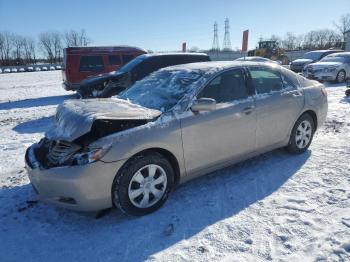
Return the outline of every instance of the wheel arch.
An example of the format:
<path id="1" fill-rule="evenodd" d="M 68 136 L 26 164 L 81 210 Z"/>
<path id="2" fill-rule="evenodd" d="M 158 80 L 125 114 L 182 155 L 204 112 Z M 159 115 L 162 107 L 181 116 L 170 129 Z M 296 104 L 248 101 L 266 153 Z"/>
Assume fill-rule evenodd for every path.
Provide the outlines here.
<path id="1" fill-rule="evenodd" d="M 149 154 L 153 152 L 157 153 L 163 156 L 171 165 L 173 169 L 174 173 L 174 186 L 176 187 L 180 182 L 180 168 L 179 163 L 175 155 L 168 150 L 163 148 L 157 147 L 153 147 L 155 148 L 151 148 L 145 149 L 136 153 L 129 158 L 123 165 L 119 170 L 118 173 L 122 171 L 127 162 L 131 159 L 137 158 L 137 157 L 145 154 Z"/>
<path id="2" fill-rule="evenodd" d="M 316 112 L 313 110 L 309 109 L 305 111 L 299 116 L 298 120 L 302 115 L 306 114 L 310 115 L 313 120 L 315 128 L 315 132 L 316 130 L 318 125 L 318 121 Z"/>

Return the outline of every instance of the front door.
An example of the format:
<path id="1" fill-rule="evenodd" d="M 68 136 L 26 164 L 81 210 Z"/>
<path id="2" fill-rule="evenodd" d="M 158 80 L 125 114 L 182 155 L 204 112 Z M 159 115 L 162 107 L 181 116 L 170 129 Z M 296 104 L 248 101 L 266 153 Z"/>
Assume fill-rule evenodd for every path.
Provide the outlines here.
<path id="1" fill-rule="evenodd" d="M 219 75 L 200 91 L 196 98 L 213 98 L 217 101 L 216 110 L 210 112 L 192 113 L 185 112 L 186 117 L 181 118 L 181 123 L 184 155 L 186 168 L 187 172 L 193 174 L 204 169 L 225 163 L 240 155 L 252 152 L 255 148 L 255 140 L 256 118 L 255 107 L 253 98 L 248 95 L 246 84 L 246 79 L 244 71 L 240 69 L 233 69 L 224 72 Z"/>

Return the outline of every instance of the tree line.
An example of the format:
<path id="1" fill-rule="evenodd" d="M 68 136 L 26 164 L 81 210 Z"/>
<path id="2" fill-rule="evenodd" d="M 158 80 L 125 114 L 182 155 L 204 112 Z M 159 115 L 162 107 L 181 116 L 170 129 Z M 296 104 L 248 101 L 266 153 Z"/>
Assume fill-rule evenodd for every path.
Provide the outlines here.
<path id="1" fill-rule="evenodd" d="M 48 31 L 40 33 L 37 38 L 19 35 L 6 31 L 0 32 L 0 66 L 9 66 L 30 64 L 34 64 L 37 62 L 57 63 L 62 62 L 63 50 L 64 47 L 82 46 L 88 46 L 92 41 L 90 37 L 88 37 L 85 30 L 81 29 L 82 30 L 71 30 L 63 32 L 53 31 Z"/>
<path id="2" fill-rule="evenodd" d="M 333 23 L 334 29 L 327 29 L 313 30 L 305 34 L 297 35 L 291 32 L 287 32 L 285 36 L 282 37 L 273 35 L 269 38 L 272 40 L 276 40 L 281 48 L 288 50 L 316 50 L 334 48 L 344 48 L 346 40 L 346 33 L 350 28 L 350 14 L 345 14 L 340 17 L 338 21 Z"/>

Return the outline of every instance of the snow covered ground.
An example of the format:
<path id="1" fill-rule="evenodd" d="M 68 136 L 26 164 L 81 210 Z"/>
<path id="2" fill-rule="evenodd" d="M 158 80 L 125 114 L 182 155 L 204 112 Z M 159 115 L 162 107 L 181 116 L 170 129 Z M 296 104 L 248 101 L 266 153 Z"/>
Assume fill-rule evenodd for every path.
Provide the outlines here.
<path id="1" fill-rule="evenodd" d="M 44 132 L 52 123 L 55 106 L 67 99 L 73 99 L 75 94 L 62 90 L 60 71 L 0 75 L 0 261 L 214 261 L 218 260 L 225 261 L 350 261 L 350 98 L 344 98 L 345 85 L 328 85 L 329 103 L 329 114 L 326 124 L 318 131 L 310 148 L 304 155 L 290 156 L 282 150 L 277 150 L 214 173 L 183 185 L 172 194 L 164 207 L 155 213 L 141 218 L 128 217 L 115 210 L 99 219 L 93 214 L 78 213 L 35 202 L 37 197 L 28 183 L 23 158 L 26 147 L 41 138 Z"/>

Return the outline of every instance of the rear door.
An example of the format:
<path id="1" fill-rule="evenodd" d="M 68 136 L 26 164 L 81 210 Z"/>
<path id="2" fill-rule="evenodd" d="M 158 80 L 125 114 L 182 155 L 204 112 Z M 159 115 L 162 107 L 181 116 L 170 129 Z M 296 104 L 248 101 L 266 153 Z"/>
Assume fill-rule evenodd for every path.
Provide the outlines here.
<path id="1" fill-rule="evenodd" d="M 255 96 L 256 100 L 257 125 L 256 138 L 256 145 L 257 149 L 262 149 L 282 142 L 288 139 L 291 130 L 304 105 L 304 98 L 302 90 L 298 86 L 298 82 L 292 73 L 288 76 L 284 72 L 282 75 L 280 69 L 268 67 L 261 66 L 257 67 L 250 67 L 249 69 L 252 82 L 256 92 Z"/>

